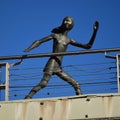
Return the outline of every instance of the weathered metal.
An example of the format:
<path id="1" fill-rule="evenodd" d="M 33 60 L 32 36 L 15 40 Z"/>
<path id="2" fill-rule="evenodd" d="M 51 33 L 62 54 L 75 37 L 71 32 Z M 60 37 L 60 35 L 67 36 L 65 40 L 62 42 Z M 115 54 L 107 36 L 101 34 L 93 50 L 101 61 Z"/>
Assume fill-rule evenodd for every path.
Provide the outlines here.
<path id="1" fill-rule="evenodd" d="M 72 29 L 74 25 L 74 21 L 72 17 L 68 17 L 68 16 L 63 19 L 61 26 L 57 27 L 52 30 L 52 34 L 49 35 L 33 42 L 28 48 L 24 50 L 24 52 L 28 52 L 42 44 L 42 43 L 47 42 L 50 40 L 53 40 L 52 51 L 53 53 L 66 52 L 68 46 L 71 45 L 82 48 L 86 49 L 90 49 L 92 46 L 95 40 L 99 26 L 99 22 L 97 21 L 94 23 L 93 28 L 93 32 L 91 37 L 88 43 L 87 44 L 83 44 L 72 39 L 68 37 L 68 32 Z M 62 69 L 62 62 L 63 56 L 53 56 L 55 57 L 50 57 L 50 58 L 47 63 L 44 69 L 44 74 L 40 82 L 35 86 L 34 86 L 28 94 L 28 95 L 25 96 L 25 99 L 31 99 L 38 91 L 47 86 L 48 82 L 50 79 L 52 75 L 56 75 L 62 79 L 63 80 L 70 84 L 74 89 L 76 95 L 78 95 L 82 94 L 79 83 L 75 80 L 67 73 L 63 70 Z"/>
<path id="2" fill-rule="evenodd" d="M 85 119 L 94 120 L 120 120 L 120 95 L 118 94 L 103 94 L 101 95 L 86 95 L 61 98 L 41 99 L 24 100 L 18 101 L 0 102 L 0 119 L 3 120 L 87 120 Z"/>

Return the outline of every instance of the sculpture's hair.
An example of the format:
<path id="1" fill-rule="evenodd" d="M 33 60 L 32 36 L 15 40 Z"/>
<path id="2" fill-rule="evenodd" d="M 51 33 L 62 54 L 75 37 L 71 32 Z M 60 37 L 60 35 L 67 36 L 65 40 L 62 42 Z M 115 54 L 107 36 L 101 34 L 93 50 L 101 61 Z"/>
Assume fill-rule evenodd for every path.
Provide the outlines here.
<path id="1" fill-rule="evenodd" d="M 59 33 L 63 32 L 64 28 L 64 21 L 68 18 L 70 18 L 72 21 L 72 23 L 69 29 L 70 31 L 72 29 L 74 25 L 74 21 L 72 17 L 65 17 L 63 20 L 62 25 L 53 29 L 51 32 L 54 33 Z"/>
<path id="2" fill-rule="evenodd" d="M 61 33 L 62 31 L 61 26 L 59 27 L 54 28 L 51 32 L 54 33 Z"/>

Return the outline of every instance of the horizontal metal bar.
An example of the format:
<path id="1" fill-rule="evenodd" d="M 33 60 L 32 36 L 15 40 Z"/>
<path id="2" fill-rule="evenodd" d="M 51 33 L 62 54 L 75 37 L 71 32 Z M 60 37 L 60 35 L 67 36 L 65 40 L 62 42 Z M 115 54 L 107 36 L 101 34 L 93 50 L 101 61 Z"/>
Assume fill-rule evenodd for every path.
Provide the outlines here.
<path id="1" fill-rule="evenodd" d="M 76 51 L 68 52 L 53 53 L 48 53 L 40 54 L 42 53 L 38 54 L 31 54 L 21 55 L 7 56 L 0 56 L 0 60 L 6 60 L 21 59 L 36 58 L 45 57 L 58 56 L 73 55 L 88 54 L 102 53 L 109 52 L 116 52 L 120 51 L 120 48 L 111 48 L 109 49 L 103 49 L 89 50 Z"/>
<path id="2" fill-rule="evenodd" d="M 6 85 L 5 87 L 5 84 L 0 84 L 0 90 L 5 89 Z"/>

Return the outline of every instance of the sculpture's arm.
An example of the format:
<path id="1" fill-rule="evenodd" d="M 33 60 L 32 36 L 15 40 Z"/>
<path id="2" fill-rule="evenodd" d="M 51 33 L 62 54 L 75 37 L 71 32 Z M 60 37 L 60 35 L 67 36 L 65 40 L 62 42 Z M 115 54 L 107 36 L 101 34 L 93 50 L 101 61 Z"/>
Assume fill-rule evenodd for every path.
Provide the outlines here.
<path id="1" fill-rule="evenodd" d="M 70 44 L 75 46 L 87 49 L 90 49 L 91 48 L 93 44 L 98 30 L 99 25 L 100 24 L 96 21 L 94 25 L 94 30 L 92 36 L 90 40 L 87 44 L 82 44 L 77 42 L 73 40 L 70 41 Z"/>
<path id="2" fill-rule="evenodd" d="M 49 35 L 49 36 L 43 38 L 39 40 L 37 40 L 31 44 L 28 48 L 24 50 L 24 52 L 28 52 L 33 49 L 37 47 L 42 43 L 50 40 L 53 38 L 53 35 Z"/>

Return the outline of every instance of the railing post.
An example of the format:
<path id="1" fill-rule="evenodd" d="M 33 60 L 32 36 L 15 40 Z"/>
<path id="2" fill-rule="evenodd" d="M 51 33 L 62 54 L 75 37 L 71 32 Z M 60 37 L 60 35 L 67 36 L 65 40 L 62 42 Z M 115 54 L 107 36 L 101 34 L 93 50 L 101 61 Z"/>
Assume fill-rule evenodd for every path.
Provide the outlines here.
<path id="1" fill-rule="evenodd" d="M 9 64 L 7 63 L 0 63 L 0 67 L 3 67 L 4 65 L 5 69 L 5 81 L 4 79 L 5 83 L 6 84 L 0 84 L 0 90 L 5 90 L 5 101 L 8 101 L 9 99 Z"/>
<path id="2" fill-rule="evenodd" d="M 118 93 L 120 93 L 120 64 L 119 59 L 120 55 L 116 55 L 116 59 L 117 69 L 117 76 L 118 88 Z"/>
<path id="3" fill-rule="evenodd" d="M 10 64 L 6 63 L 6 83 L 5 96 L 5 101 L 8 101 L 9 99 L 9 65 Z"/>

